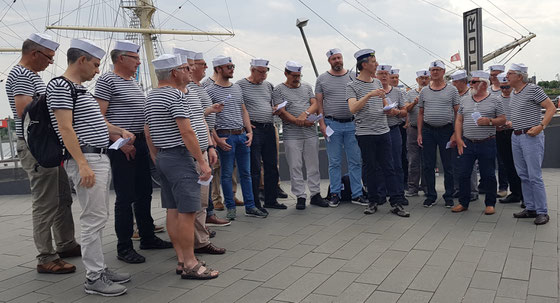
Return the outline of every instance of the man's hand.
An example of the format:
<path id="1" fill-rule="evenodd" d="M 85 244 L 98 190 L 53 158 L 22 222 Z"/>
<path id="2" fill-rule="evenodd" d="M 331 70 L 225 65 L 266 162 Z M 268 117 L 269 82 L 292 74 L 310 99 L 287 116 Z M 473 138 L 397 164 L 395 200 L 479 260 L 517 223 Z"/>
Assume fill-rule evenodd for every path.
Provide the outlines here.
<path id="1" fill-rule="evenodd" d="M 385 92 L 384 89 L 380 88 L 381 89 L 376 89 L 369 92 L 369 97 L 383 97 L 385 96 Z"/>
<path id="2" fill-rule="evenodd" d="M 467 147 L 464 142 L 460 137 L 457 141 L 456 139 L 457 148 L 459 156 L 460 155 L 462 155 L 464 151 L 464 147 L 465 148 Z"/>
<path id="3" fill-rule="evenodd" d="M 86 188 L 90 188 L 94 186 L 95 184 L 95 174 L 86 161 L 86 163 L 82 165 L 79 165 L 80 182 L 79 186 L 80 185 Z"/>
<path id="4" fill-rule="evenodd" d="M 223 138 L 219 137 L 216 139 L 218 147 L 225 151 L 230 151 L 232 147 L 226 142 L 227 138 Z"/>
<path id="5" fill-rule="evenodd" d="M 529 129 L 526 133 L 528 135 L 532 137 L 536 136 L 543 130 L 543 126 L 540 124 L 538 125 L 533 127 Z"/>
<path id="6" fill-rule="evenodd" d="M 420 133 L 417 137 L 417 142 L 418 146 L 422 148 L 423 147 L 422 144 L 422 136 Z"/>
<path id="7" fill-rule="evenodd" d="M 327 138 L 328 137 L 326 133 L 326 125 L 323 119 L 322 118 L 319 122 L 320 130 L 323 135 L 324 138 Z"/>
<path id="8" fill-rule="evenodd" d="M 123 130 L 121 136 L 124 139 L 129 139 L 130 137 L 130 141 L 127 142 L 127 144 L 132 145 L 134 143 L 135 139 L 135 135 L 132 133 L 126 130 Z"/>
<path id="9" fill-rule="evenodd" d="M 210 178 L 212 171 L 207 161 L 205 159 L 200 165 L 200 175 L 199 180 L 204 181 L 206 181 Z"/>
<path id="10" fill-rule="evenodd" d="M 127 144 L 123 145 L 120 149 L 125 155 L 127 160 L 129 161 L 134 159 L 136 154 L 136 148 L 133 146 L 135 145 Z"/>
<path id="11" fill-rule="evenodd" d="M 397 116 L 401 113 L 400 112 L 398 109 L 394 108 L 393 108 L 388 111 L 384 111 L 385 114 L 389 116 Z"/>
<path id="12" fill-rule="evenodd" d="M 310 127 L 315 125 L 315 123 L 310 121 L 304 120 L 303 126 L 306 127 Z"/>
<path id="13" fill-rule="evenodd" d="M 245 145 L 248 147 L 250 147 L 252 142 L 253 137 L 253 133 L 251 132 L 247 133 L 246 132 L 247 141 L 245 141 Z"/>
<path id="14" fill-rule="evenodd" d="M 217 163 L 218 158 L 216 150 L 214 148 L 210 148 L 209 150 L 208 148 L 208 152 L 209 164 L 213 166 L 214 165 Z"/>
<path id="15" fill-rule="evenodd" d="M 213 113 L 219 113 L 223 111 L 224 105 L 223 103 L 214 103 L 216 104 L 212 104 L 212 106 L 210 108 L 210 112 Z"/>
<path id="16" fill-rule="evenodd" d="M 458 139 L 461 140 L 463 139 L 459 138 L 456 138 L 455 132 L 451 135 L 450 140 L 450 145 L 452 148 L 458 145 Z"/>
<path id="17" fill-rule="evenodd" d="M 483 117 L 479 118 L 476 122 L 478 126 L 489 126 L 490 124 L 490 118 L 486 117 Z"/>

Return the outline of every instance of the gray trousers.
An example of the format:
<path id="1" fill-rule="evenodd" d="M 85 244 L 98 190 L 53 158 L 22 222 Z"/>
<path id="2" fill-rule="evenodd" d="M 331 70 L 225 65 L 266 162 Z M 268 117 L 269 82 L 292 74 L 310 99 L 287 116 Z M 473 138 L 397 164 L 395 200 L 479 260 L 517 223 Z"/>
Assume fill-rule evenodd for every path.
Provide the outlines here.
<path id="1" fill-rule="evenodd" d="M 66 160 L 66 166 L 68 173 L 74 184 L 79 202 L 81 206 L 80 222 L 81 232 L 81 245 L 82 261 L 86 269 L 86 278 L 93 280 L 98 279 L 106 267 L 104 260 L 102 241 L 102 232 L 109 217 L 109 189 L 111 178 L 111 171 L 109 158 L 103 154 L 86 153 L 84 155 L 90 167 L 95 174 L 95 182 L 94 186 L 90 188 L 86 188 L 80 185 L 80 175 L 78 165 L 74 159 Z"/>
<path id="2" fill-rule="evenodd" d="M 195 234 L 194 248 L 196 249 L 204 247 L 210 244 L 210 236 L 208 231 L 206 228 L 207 209 L 208 205 L 208 199 L 210 188 L 208 185 L 200 185 L 200 193 L 201 209 L 196 212 L 194 224 L 194 236 Z M 208 159 L 206 151 L 202 154 L 204 158 Z M 200 170 L 198 162 L 196 162 L 197 166 L 197 171 L 201 171 Z"/>
<path id="3" fill-rule="evenodd" d="M 319 150 L 319 144 L 318 137 L 316 136 L 306 139 L 284 140 L 284 145 L 286 156 L 290 171 L 291 187 L 292 193 L 298 198 L 306 198 L 305 185 L 303 174 L 303 165 L 305 164 L 307 175 L 307 183 L 309 191 L 312 196 L 320 192 L 320 183 L 319 160 L 318 156 Z"/>
<path id="4" fill-rule="evenodd" d="M 421 149 L 417 142 L 417 128 L 410 126 L 407 129 L 407 145 L 408 167 L 408 192 L 413 193 L 417 193 L 422 186 L 423 188 L 423 182 L 421 182 L 422 172 L 422 158 Z"/>
<path id="5" fill-rule="evenodd" d="M 39 166 L 36 160 L 30 152 L 24 140 L 18 138 L 17 145 L 17 151 L 23 168 L 27 173 L 29 179 L 32 197 L 32 211 L 33 233 L 34 241 L 39 254 L 37 257 L 39 264 L 46 264 L 59 258 L 57 251 L 61 252 L 72 249 L 78 245 L 75 240 L 74 233 L 74 224 L 71 210 L 72 200 L 71 192 L 67 174 L 63 167 L 47 168 Z M 53 236 L 56 244 L 56 251 L 52 244 Z"/>

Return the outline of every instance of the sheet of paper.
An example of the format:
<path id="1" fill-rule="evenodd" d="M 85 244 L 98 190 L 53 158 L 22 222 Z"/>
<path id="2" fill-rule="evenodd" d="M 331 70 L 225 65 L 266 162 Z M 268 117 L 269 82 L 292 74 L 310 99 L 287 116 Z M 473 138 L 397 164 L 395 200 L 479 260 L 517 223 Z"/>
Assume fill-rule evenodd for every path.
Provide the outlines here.
<path id="1" fill-rule="evenodd" d="M 478 124 L 477 122 L 478 120 L 478 119 L 482 117 L 480 113 L 481 112 L 473 112 L 472 115 L 471 115 L 474 120 L 475 124 L 479 125 Z"/>
<path id="2" fill-rule="evenodd" d="M 330 141 L 330 136 L 334 134 L 334 130 L 331 128 L 329 127 L 331 126 L 327 126 L 326 131 L 326 137 L 327 135 L 326 139 L 329 143 Z"/>
<path id="3" fill-rule="evenodd" d="M 205 181 L 200 180 L 199 178 L 198 183 L 199 184 L 204 186 L 208 186 L 212 180 L 213 179 L 213 175 L 211 175 L 209 179 Z"/>
<path id="4" fill-rule="evenodd" d="M 120 138 L 112 144 L 109 148 L 110 149 L 117 150 L 121 148 L 123 146 L 130 141 L 130 138 L 122 139 L 124 138 Z"/>
<path id="5" fill-rule="evenodd" d="M 388 111 L 392 109 L 393 108 L 398 107 L 396 106 L 398 105 L 396 101 L 395 103 L 391 103 L 383 108 L 383 111 Z M 391 100 L 387 98 L 389 102 Z"/>
<path id="6" fill-rule="evenodd" d="M 451 147 L 451 141 L 448 141 L 446 145 L 446 149 L 450 149 Z"/>
<path id="7" fill-rule="evenodd" d="M 316 115 L 318 114 L 310 114 L 307 118 L 306 120 L 310 122 L 316 122 L 322 118 L 323 116 L 322 114 Z"/>
<path id="8" fill-rule="evenodd" d="M 218 103 L 223 105 L 224 104 L 232 98 L 232 95 L 230 94 L 228 94 L 225 99 L 224 101 L 219 101 Z"/>
<path id="9" fill-rule="evenodd" d="M 283 101 L 282 103 L 278 104 L 276 111 L 277 111 L 286 106 L 287 105 L 287 101 Z"/>

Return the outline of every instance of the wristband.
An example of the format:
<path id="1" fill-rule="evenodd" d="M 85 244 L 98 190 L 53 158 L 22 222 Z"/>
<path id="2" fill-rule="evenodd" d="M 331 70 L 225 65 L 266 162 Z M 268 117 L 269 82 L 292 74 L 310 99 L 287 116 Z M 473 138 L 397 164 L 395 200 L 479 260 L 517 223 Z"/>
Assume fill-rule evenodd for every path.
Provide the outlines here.
<path id="1" fill-rule="evenodd" d="M 213 145 L 208 145 L 207 150 L 208 152 L 211 148 L 215 149 L 217 148 Z"/>

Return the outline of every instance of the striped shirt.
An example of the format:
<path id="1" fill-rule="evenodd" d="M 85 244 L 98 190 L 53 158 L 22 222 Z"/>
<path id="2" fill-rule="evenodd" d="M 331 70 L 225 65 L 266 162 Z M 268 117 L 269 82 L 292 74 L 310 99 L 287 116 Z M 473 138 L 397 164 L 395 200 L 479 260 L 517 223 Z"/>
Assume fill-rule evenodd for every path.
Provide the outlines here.
<path id="1" fill-rule="evenodd" d="M 87 145 L 97 148 L 107 148 L 109 144 L 109 135 L 106 122 L 100 111 L 99 105 L 92 95 L 87 91 L 85 87 L 79 84 L 74 84 L 78 95 L 75 105 L 73 114 L 74 120 L 73 127 L 81 147 Z M 73 110 L 73 101 L 69 85 L 64 79 L 55 79 L 50 81 L 46 88 L 47 98 L 47 103 L 50 113 L 51 121 L 61 143 L 64 144 L 59 129 L 57 120 L 54 114 L 54 110 Z"/>
<path id="2" fill-rule="evenodd" d="M 15 96 L 19 95 L 30 96 L 32 97 L 36 94 L 45 94 L 46 86 L 40 76 L 32 71 L 20 65 L 15 65 L 12 69 L 9 74 L 5 85 L 10 107 L 14 117 L 17 137 L 23 137 L 22 124 L 21 120 L 18 116 L 15 104 Z"/>
<path id="3" fill-rule="evenodd" d="M 389 132 L 389 128 L 387 122 L 387 117 L 383 111 L 383 100 L 379 97 L 371 97 L 366 103 L 362 109 L 355 114 L 356 136 L 365 135 L 380 135 Z M 356 78 L 355 80 L 347 84 L 346 89 L 346 93 L 347 99 L 354 98 L 358 100 L 371 91 L 382 88 L 381 80 L 375 79 L 371 82 L 365 82 Z"/>
<path id="4" fill-rule="evenodd" d="M 283 108 L 296 118 L 307 110 L 311 104 L 310 99 L 315 97 L 315 96 L 311 87 L 308 83 L 301 82 L 299 87 L 295 88 L 290 88 L 283 83 L 274 87 L 273 96 L 274 104 L 279 104 L 287 100 L 287 105 Z M 309 127 L 298 126 L 283 120 L 283 140 L 294 140 L 311 138 L 317 136 L 316 125 L 309 126 Z"/>
<path id="5" fill-rule="evenodd" d="M 391 103 L 397 102 L 399 104 L 397 105 L 399 109 L 403 108 L 405 105 L 405 97 L 401 89 L 396 87 L 392 87 L 391 91 L 388 93 L 386 93 L 386 97 L 390 99 L 388 102 Z M 403 121 L 401 117 L 393 116 L 387 116 L 387 122 L 389 127 L 395 126 L 401 124 Z"/>
<path id="6" fill-rule="evenodd" d="M 350 77 L 353 73 L 349 71 L 343 75 L 332 75 L 327 71 L 319 76 L 316 81 L 315 90 L 315 94 L 323 94 L 323 111 L 325 116 L 330 116 L 339 119 L 347 119 L 352 118 L 352 114 L 349 109 L 348 103 L 346 97 L 346 84 L 352 81 L 354 77 Z"/>
<path id="7" fill-rule="evenodd" d="M 512 126 L 515 130 L 530 128 L 539 125 L 542 119 L 541 110 L 541 103 L 547 99 L 548 97 L 541 87 L 531 83 L 528 83 L 520 92 L 512 92 L 511 97 L 510 106 Z"/>
<path id="8" fill-rule="evenodd" d="M 225 102 L 222 112 L 216 114 L 216 129 L 244 129 L 242 105 L 244 104 L 242 91 L 239 85 L 235 84 L 232 84 L 228 87 L 223 87 L 214 83 L 206 88 L 209 95 L 213 103 Z"/>
<path id="9" fill-rule="evenodd" d="M 409 125 L 412 126 L 417 127 L 417 121 L 419 108 L 418 104 L 413 107 L 411 111 L 408 112 Z M 406 102 L 408 103 L 412 103 L 416 100 L 414 99 L 419 96 L 419 91 L 418 93 L 417 89 L 414 89 L 409 91 L 406 95 Z"/>
<path id="10" fill-rule="evenodd" d="M 248 79 L 244 78 L 236 82 L 242 89 L 244 102 L 251 121 L 262 123 L 273 123 L 272 99 L 273 85 L 267 81 L 263 81 L 262 83 L 258 84 L 251 83 Z"/>
<path id="11" fill-rule="evenodd" d="M 454 106 L 460 103 L 458 91 L 453 85 L 446 84 L 441 90 L 434 90 L 429 86 L 424 87 L 420 93 L 418 106 L 424 109 L 424 122 L 435 127 L 440 127 L 454 122 Z"/>
<path id="12" fill-rule="evenodd" d="M 215 83 L 216 82 L 209 77 L 208 77 L 201 82 L 201 83 L 204 88 L 207 88 Z"/>
<path id="13" fill-rule="evenodd" d="M 480 112 L 481 117 L 494 118 L 504 114 L 504 109 L 501 100 L 498 96 L 490 94 L 484 99 L 478 102 L 476 102 L 470 94 L 464 94 L 470 96 L 465 98 L 464 98 L 458 112 L 463 116 L 463 136 L 469 139 L 478 140 L 484 139 L 496 135 L 496 127 L 494 126 L 485 125 L 481 126 L 477 125 L 472 116 L 473 112 Z"/>
<path id="14" fill-rule="evenodd" d="M 210 97 L 207 92 L 202 85 L 199 85 L 193 82 L 192 82 L 187 85 L 188 90 L 193 92 L 197 94 L 200 99 L 202 105 L 204 110 L 212 106 L 212 101 Z M 216 118 L 216 113 L 210 113 L 209 115 L 205 116 L 205 119 L 208 125 L 209 130 L 210 129 L 214 129 Z"/>
<path id="15" fill-rule="evenodd" d="M 494 90 L 492 85 L 489 85 L 488 89 L 486 90 L 490 93 L 489 94 L 497 96 L 501 95 L 501 89 L 495 90 Z"/>
<path id="16" fill-rule="evenodd" d="M 192 91 L 188 91 L 185 95 L 186 99 L 185 105 L 186 105 L 185 111 L 188 112 L 190 108 L 191 113 L 190 118 L 190 124 L 196 135 L 200 148 L 203 153 L 207 150 L 209 144 L 208 129 L 205 123 L 204 110 L 202 105 L 201 100 L 196 92 Z"/>
<path id="17" fill-rule="evenodd" d="M 148 94 L 144 110 L 145 119 L 146 123 L 149 127 L 151 140 L 155 147 L 165 149 L 184 145 L 178 126 L 175 119 L 178 118 L 190 118 L 191 114 L 189 106 L 185 96 L 180 90 L 167 86 L 154 89 Z"/>
<path id="18" fill-rule="evenodd" d="M 504 109 L 505 115 L 506 115 L 506 119 L 507 121 L 511 121 L 511 103 L 510 105 L 511 97 L 511 93 L 510 96 L 506 97 L 500 94 L 499 97 L 500 98 L 501 98 Z"/>
<path id="19" fill-rule="evenodd" d="M 107 120 L 112 124 L 133 133 L 142 133 L 144 126 L 144 116 L 143 111 L 145 100 L 145 96 L 135 79 L 125 79 L 112 72 L 107 72 L 100 77 L 96 82 L 94 96 L 95 97 L 109 102 L 105 116 Z"/>

